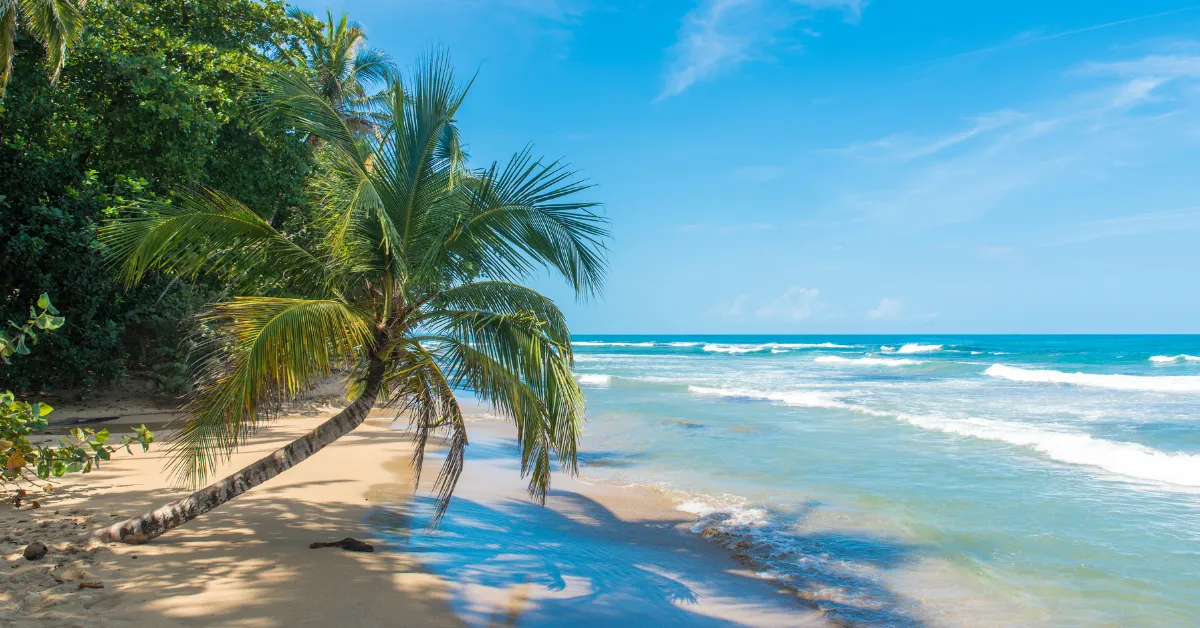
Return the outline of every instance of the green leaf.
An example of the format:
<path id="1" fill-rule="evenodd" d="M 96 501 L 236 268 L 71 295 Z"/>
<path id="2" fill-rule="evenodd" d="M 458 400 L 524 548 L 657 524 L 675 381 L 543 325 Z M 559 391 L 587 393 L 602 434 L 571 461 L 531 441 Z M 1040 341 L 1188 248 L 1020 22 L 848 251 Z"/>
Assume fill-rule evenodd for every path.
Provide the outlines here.
<path id="1" fill-rule="evenodd" d="M 59 461 L 54 461 L 52 468 L 52 474 L 56 477 L 62 477 L 66 472 L 66 466 L 63 462 Z"/>
<path id="2" fill-rule="evenodd" d="M 47 415 L 53 411 L 53 408 L 48 404 L 44 402 L 40 402 L 35 404 L 36 412 L 35 412 L 38 417 L 43 417 Z"/>
<path id="3" fill-rule="evenodd" d="M 42 293 L 37 302 L 38 307 L 44 310 L 50 307 L 51 305 L 50 299 L 47 293 Z"/>
<path id="4" fill-rule="evenodd" d="M 26 345 L 24 336 L 18 338 L 17 343 L 13 351 L 16 355 L 28 355 L 31 353 Z"/>

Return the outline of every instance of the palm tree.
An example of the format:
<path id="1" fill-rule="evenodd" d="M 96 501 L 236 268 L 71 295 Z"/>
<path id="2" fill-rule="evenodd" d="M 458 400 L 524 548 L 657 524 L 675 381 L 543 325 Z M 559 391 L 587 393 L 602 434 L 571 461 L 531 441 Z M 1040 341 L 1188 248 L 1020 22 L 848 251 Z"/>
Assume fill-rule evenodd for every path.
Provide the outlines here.
<path id="1" fill-rule="evenodd" d="M 184 424 L 171 443 L 173 472 L 197 485 L 286 401 L 345 366 L 353 403 L 310 433 L 236 473 L 181 500 L 112 527 L 103 535 L 110 540 L 143 543 L 233 498 L 302 461 L 362 423 L 375 404 L 407 414 L 417 437 L 413 467 L 419 472 L 430 433 L 445 433 L 449 451 L 434 486 L 439 496 L 438 518 L 444 513 L 463 466 L 467 435 L 456 391 L 470 390 L 515 422 L 531 496 L 545 500 L 554 456 L 568 472 L 575 472 L 584 398 L 570 371 L 573 358 L 568 330 L 562 313 L 551 300 L 519 282 L 544 269 L 563 276 L 581 299 L 599 294 L 605 273 L 606 219 L 593 212 L 595 204 L 568 199 L 586 188 L 564 164 L 535 161 L 527 150 L 478 172 L 464 167 L 455 116 L 468 90 L 455 82 L 447 57 L 437 52 L 419 63 L 410 82 L 393 82 L 383 126 L 373 135 L 356 134 L 334 106 L 307 82 L 287 73 L 268 78 L 267 100 L 297 126 L 322 138 L 324 167 L 315 185 L 324 240 L 311 250 L 295 244 L 238 201 L 208 188 L 181 192 L 177 203 L 145 202 L 102 229 L 102 237 L 128 281 L 156 271 L 190 278 L 204 272 L 226 280 L 240 295 L 213 305 L 203 318 L 221 331 L 194 395 L 185 406 Z"/>
<path id="2" fill-rule="evenodd" d="M 82 7 L 87 0 L 0 0 L 0 98 L 4 97 L 11 72 L 18 30 L 22 28 L 45 46 L 51 71 L 51 84 L 56 83 L 65 62 L 67 48 L 78 41 L 83 27 Z"/>
<path id="3" fill-rule="evenodd" d="M 346 120 L 348 127 L 355 131 L 368 131 L 374 127 L 371 109 L 382 100 L 386 100 L 386 95 L 371 91 L 378 87 L 386 86 L 395 70 L 391 58 L 384 51 L 366 46 L 366 35 L 358 22 L 351 22 L 345 12 L 336 22 L 331 11 L 327 11 L 327 19 L 323 24 L 309 12 L 292 6 L 288 12 L 289 16 L 300 22 L 304 35 L 293 39 L 286 45 L 279 48 L 274 55 L 277 60 L 301 70 L 307 75 L 318 93 Z M 315 143 L 318 136 L 310 135 Z"/>

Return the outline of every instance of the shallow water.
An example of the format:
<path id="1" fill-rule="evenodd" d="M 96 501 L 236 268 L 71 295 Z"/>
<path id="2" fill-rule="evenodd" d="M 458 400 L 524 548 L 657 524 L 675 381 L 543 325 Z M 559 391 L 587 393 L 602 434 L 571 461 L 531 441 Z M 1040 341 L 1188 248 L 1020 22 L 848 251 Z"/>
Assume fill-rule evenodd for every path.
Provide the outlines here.
<path id="1" fill-rule="evenodd" d="M 577 376 L 588 396 L 588 424 L 582 456 L 585 477 L 659 487 L 699 519 L 696 528 L 752 562 L 763 572 L 808 591 L 832 614 L 876 625 L 999 624 L 1180 626 L 1200 624 L 1200 358 L 1200 336 L 706 337 L 578 337 Z"/>

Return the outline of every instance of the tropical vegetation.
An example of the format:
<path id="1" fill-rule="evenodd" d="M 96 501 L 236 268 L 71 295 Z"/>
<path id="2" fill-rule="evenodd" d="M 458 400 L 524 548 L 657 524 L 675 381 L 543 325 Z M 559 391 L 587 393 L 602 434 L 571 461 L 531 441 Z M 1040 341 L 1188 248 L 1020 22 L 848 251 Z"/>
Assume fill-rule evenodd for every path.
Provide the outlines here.
<path id="1" fill-rule="evenodd" d="M 56 446 L 30 443 L 29 436 L 49 428 L 48 416 L 54 409 L 45 402 L 30 402 L 18 399 L 11 391 L 4 391 L 0 396 L 0 487 L 14 490 L 17 505 L 25 495 L 24 486 L 49 492 L 53 489 L 52 478 L 59 478 L 69 473 L 88 473 L 110 458 L 120 447 L 131 453 L 131 444 L 139 443 L 144 452 L 154 440 L 153 434 L 143 425 L 133 430 L 133 434 L 125 436 L 115 445 L 109 443 L 110 435 L 107 429 L 74 428 Z M 46 293 L 39 297 L 36 306 L 31 306 L 28 320 L 22 325 L 10 321 L 9 327 L 17 331 L 13 334 L 0 330 L 0 357 L 5 367 L 11 367 L 14 358 L 31 355 L 30 345 L 36 344 L 40 335 L 61 328 L 65 321 Z"/>
<path id="2" fill-rule="evenodd" d="M 544 500 L 554 459 L 573 472 L 583 413 L 583 396 L 571 373 L 572 347 L 564 316 L 551 300 L 520 283 L 543 269 L 562 276 L 581 298 L 596 294 L 604 280 L 606 221 L 575 195 L 587 188 L 565 164 L 534 159 L 526 148 L 506 162 L 478 169 L 468 167 L 456 118 L 468 90 L 456 82 L 448 58 L 437 52 L 420 61 L 410 77 L 393 79 L 371 132 L 361 132 L 325 94 L 295 73 L 277 72 L 263 81 L 264 119 L 284 118 L 301 133 L 321 138 L 319 169 L 311 184 L 315 221 L 324 237 L 307 245 L 287 236 L 234 196 L 206 187 L 183 186 L 174 197 L 133 202 L 101 231 L 101 238 L 130 283 L 157 272 L 196 281 L 204 276 L 231 286 L 235 295 L 213 304 L 201 318 L 215 330 L 196 391 L 185 408 L 186 422 L 170 444 L 176 474 L 198 484 L 273 415 L 280 401 L 290 399 L 337 372 L 346 370 L 354 402 L 312 432 L 244 469 L 177 502 L 110 528 L 110 539 L 142 543 L 233 498 L 302 461 L 363 422 L 374 405 L 390 408 L 409 417 L 416 434 L 414 469 L 419 473 L 430 434 L 444 430 L 449 451 L 435 483 L 442 515 L 461 473 L 468 437 L 457 393 L 470 390 L 515 422 L 530 494 Z"/>

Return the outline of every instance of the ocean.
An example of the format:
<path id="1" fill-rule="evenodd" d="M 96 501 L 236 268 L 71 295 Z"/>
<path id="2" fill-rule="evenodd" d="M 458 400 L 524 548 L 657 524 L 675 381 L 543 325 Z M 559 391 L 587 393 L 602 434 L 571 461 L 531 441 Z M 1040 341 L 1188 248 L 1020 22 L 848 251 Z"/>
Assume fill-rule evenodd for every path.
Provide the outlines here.
<path id="1" fill-rule="evenodd" d="M 575 341 L 577 378 L 588 397 L 588 422 L 580 456 L 582 477 L 589 481 L 653 487 L 696 518 L 695 532 L 727 547 L 764 577 L 792 585 L 834 616 L 871 625 L 972 625 L 976 623 L 1072 626 L 1200 626 L 1200 336 L 824 336 L 580 336 Z"/>

